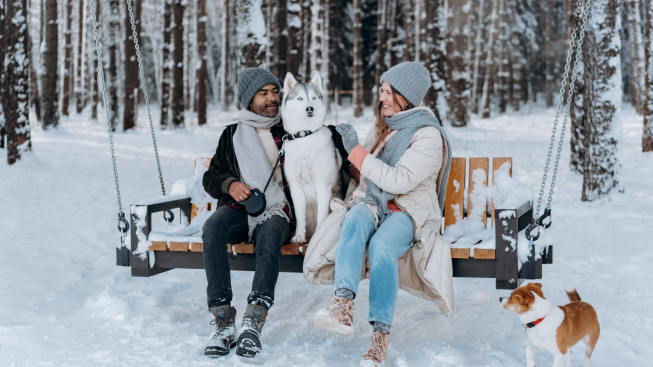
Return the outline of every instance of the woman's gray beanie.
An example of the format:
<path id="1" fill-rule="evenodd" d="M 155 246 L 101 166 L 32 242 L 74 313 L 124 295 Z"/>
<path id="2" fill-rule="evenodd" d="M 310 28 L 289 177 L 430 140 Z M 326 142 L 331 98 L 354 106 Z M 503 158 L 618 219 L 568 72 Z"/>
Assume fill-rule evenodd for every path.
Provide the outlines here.
<path id="1" fill-rule="evenodd" d="M 381 83 L 386 82 L 396 89 L 404 97 L 415 106 L 420 105 L 426 94 L 431 84 L 431 79 L 428 70 L 421 64 L 417 62 L 403 62 L 387 70 L 380 78 Z"/>
<path id="2" fill-rule="evenodd" d="M 280 90 L 281 86 L 277 78 L 273 76 L 270 72 L 261 68 L 244 68 L 238 74 L 238 100 L 243 106 L 247 108 L 256 93 L 263 87 L 270 84 L 275 85 Z"/>

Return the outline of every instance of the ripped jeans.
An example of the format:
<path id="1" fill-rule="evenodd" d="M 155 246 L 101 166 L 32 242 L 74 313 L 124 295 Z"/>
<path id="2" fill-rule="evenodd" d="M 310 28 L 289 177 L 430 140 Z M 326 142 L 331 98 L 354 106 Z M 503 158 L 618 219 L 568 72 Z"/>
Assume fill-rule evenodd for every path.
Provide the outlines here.
<path id="1" fill-rule="evenodd" d="M 376 321 L 391 325 L 393 320 L 399 284 L 398 279 L 398 261 L 410 247 L 414 236 L 413 222 L 409 215 L 403 212 L 394 213 L 384 220 L 377 230 L 374 229 L 374 216 L 365 204 L 357 204 L 352 207 L 346 215 L 341 230 L 336 252 L 335 273 L 335 289 L 345 288 L 350 290 L 356 294 L 361 277 L 366 246 L 369 241 L 370 290 L 369 297 L 370 308 L 368 321 L 371 323 Z"/>

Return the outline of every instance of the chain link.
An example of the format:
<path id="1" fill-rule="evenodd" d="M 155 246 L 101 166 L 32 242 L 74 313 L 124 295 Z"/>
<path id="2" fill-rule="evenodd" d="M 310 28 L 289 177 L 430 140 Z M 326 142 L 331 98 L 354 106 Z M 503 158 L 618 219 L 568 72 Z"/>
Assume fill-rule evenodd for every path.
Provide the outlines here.
<path id="1" fill-rule="evenodd" d="M 112 159 L 119 212 L 118 215 L 118 227 L 122 234 L 122 241 L 124 244 L 124 237 L 127 231 L 123 231 L 122 227 L 124 219 L 124 213 L 122 209 L 122 205 L 117 167 L 114 146 L 110 114 L 108 107 L 106 84 L 103 67 L 103 63 L 102 50 L 100 46 L 98 25 L 96 13 L 96 4 L 94 0 L 90 0 L 90 5 L 93 23 L 96 52 L 98 59 L 98 67 L 101 80 L 103 96 L 103 102 L 109 136 L 110 147 Z"/>
<path id="2" fill-rule="evenodd" d="M 127 5 L 130 19 L 132 34 L 134 42 L 138 64 L 139 70 L 139 77 L 144 95 L 149 122 L 155 154 L 161 188 L 163 196 L 166 195 L 164 182 L 162 172 L 158 151 L 152 116 L 149 101 L 149 97 L 146 85 L 146 82 L 143 70 L 140 48 L 136 29 L 132 5 L 132 0 L 127 0 Z"/>
<path id="3" fill-rule="evenodd" d="M 556 138 L 558 125 L 561 113 L 561 109 L 565 94 L 570 67 L 575 50 L 575 56 L 571 79 L 569 85 L 569 91 L 566 102 L 564 114 L 554 167 L 552 172 L 551 183 L 546 209 L 550 209 L 559 165 L 559 161 L 562 150 L 566 128 L 574 86 L 577 76 L 577 71 L 581 56 L 583 40 L 590 7 L 590 1 L 586 1 L 586 9 L 583 9 L 583 1 L 579 0 L 577 4 L 576 20 L 571 34 L 569 47 L 566 60 L 565 69 L 562 80 L 559 98 L 556 108 L 556 113 L 546 161 L 536 209 L 532 222 L 535 223 L 539 217 L 540 210 L 544 195 L 547 179 Z M 583 15 L 580 25 L 580 32 L 578 41 L 576 43 L 576 37 L 579 21 L 581 14 Z"/>

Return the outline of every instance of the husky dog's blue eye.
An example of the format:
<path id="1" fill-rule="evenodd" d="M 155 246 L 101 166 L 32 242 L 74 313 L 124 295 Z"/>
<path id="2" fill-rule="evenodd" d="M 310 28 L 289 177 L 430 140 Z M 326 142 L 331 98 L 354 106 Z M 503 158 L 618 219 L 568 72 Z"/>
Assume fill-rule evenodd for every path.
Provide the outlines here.
<path id="1" fill-rule="evenodd" d="M 304 99 L 302 97 L 298 97 L 297 99 L 298 101 L 302 101 Z"/>
<path id="2" fill-rule="evenodd" d="M 312 99 L 312 100 L 316 100 L 316 99 L 315 95 Z"/>

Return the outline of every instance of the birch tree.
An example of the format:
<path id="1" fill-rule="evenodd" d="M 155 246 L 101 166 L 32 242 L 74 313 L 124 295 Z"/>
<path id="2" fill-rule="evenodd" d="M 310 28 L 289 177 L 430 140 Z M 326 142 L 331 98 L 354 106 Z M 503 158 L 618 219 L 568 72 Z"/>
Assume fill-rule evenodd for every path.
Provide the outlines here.
<path id="1" fill-rule="evenodd" d="M 125 31 L 124 46 L 125 57 L 124 64 L 124 76 L 123 81 L 124 85 L 123 112 L 123 131 L 135 128 L 136 124 L 136 111 L 138 99 L 139 79 L 138 62 L 135 47 L 131 21 L 127 5 L 125 9 L 124 27 Z M 132 10 L 134 18 L 134 24 L 136 35 L 141 35 L 141 1 L 132 1 Z"/>
<path id="2" fill-rule="evenodd" d="M 646 64 L 645 71 L 645 101 L 643 111 L 644 118 L 642 142 L 642 152 L 649 152 L 653 151 L 653 5 L 648 2 L 646 13 L 646 27 L 645 60 Z"/>
<path id="3" fill-rule="evenodd" d="M 92 59 L 92 66 L 90 71 L 89 84 L 89 93 L 91 109 L 91 119 L 97 120 L 97 113 L 99 101 L 98 74 L 98 58 L 95 52 L 95 44 L 94 31 L 92 26 L 89 26 L 87 32 L 89 41 L 89 45 L 88 49 L 93 51 L 89 53 L 90 59 Z M 96 19 L 99 19 L 101 8 L 97 2 L 95 7 L 96 15 L 95 13 Z M 89 5 L 89 11 L 91 11 L 90 4 Z M 89 17 L 93 17 L 92 13 Z"/>
<path id="4" fill-rule="evenodd" d="M 31 150 L 31 145 L 29 119 L 28 81 L 29 73 L 28 24 L 26 0 L 8 0 L 6 4 L 6 29 L 7 45 L 4 65 L 6 69 L 6 87 L 5 112 L 7 139 L 7 160 L 10 165 L 14 164 L 27 152 Z"/>
<path id="5" fill-rule="evenodd" d="M 174 19 L 172 29 L 172 33 L 174 44 L 174 48 L 172 52 L 172 57 L 174 61 L 172 71 L 173 76 L 171 109 L 172 121 L 172 125 L 177 128 L 184 127 L 185 123 L 184 118 L 184 106 L 185 108 L 184 92 L 184 22 L 183 22 L 186 3 L 185 0 L 175 0 L 173 10 Z"/>
<path id="6" fill-rule="evenodd" d="M 169 115 L 171 91 L 173 61 L 171 56 L 172 42 L 172 26 L 173 0 L 165 0 L 164 11 L 163 41 L 162 48 L 162 66 L 161 89 L 161 119 L 160 124 L 162 128 L 169 126 Z"/>
<path id="7" fill-rule="evenodd" d="M 109 121 L 111 129 L 115 131 L 117 122 L 117 118 L 119 110 L 118 103 L 119 99 L 118 94 L 118 75 L 120 59 L 119 50 L 120 29 L 119 0 L 109 0 L 109 14 L 108 18 L 109 25 L 107 33 L 107 44 L 109 57 L 109 61 L 107 85 L 108 100 L 109 106 L 105 106 L 109 112 Z"/>
<path id="8" fill-rule="evenodd" d="M 208 85 L 207 58 L 207 42 L 206 31 L 208 19 L 206 9 L 206 0 L 198 0 L 197 3 L 198 18 L 197 33 L 198 53 L 200 64 L 197 70 L 197 75 L 196 80 L 198 84 L 197 103 L 198 125 L 204 125 L 207 121 L 207 89 Z"/>
<path id="9" fill-rule="evenodd" d="M 640 11 L 640 0 L 624 0 L 625 2 L 627 16 L 628 38 L 629 48 L 630 52 L 631 86 L 633 100 L 633 104 L 638 112 L 642 111 L 643 100 L 644 96 L 644 52 L 641 28 L 642 19 Z"/>
<path id="10" fill-rule="evenodd" d="M 554 59 L 553 43 L 552 38 L 554 22 L 553 17 L 553 11 L 554 1 L 545 1 L 546 11 L 544 39 L 545 45 L 544 49 L 545 75 L 545 84 L 544 89 L 545 99 L 545 103 L 547 107 L 553 106 L 554 101 L 554 77 L 553 73 Z"/>
<path id="11" fill-rule="evenodd" d="M 4 108 L 6 105 L 6 70 L 4 62 L 7 50 L 7 37 L 4 31 L 0 33 L 0 60 L 4 61 L 0 65 L 0 148 L 5 148 L 6 125 L 6 117 L 4 112 Z M 0 0 L 0 30 L 6 30 L 5 13 L 5 0 Z"/>
<path id="12" fill-rule="evenodd" d="M 360 0 L 353 0 L 353 12 L 354 16 L 353 25 L 353 96 L 352 96 L 354 107 L 354 117 L 361 117 L 363 114 L 363 72 L 362 67 L 363 59 L 362 50 L 361 17 L 362 13 Z"/>
<path id="13" fill-rule="evenodd" d="M 81 113 L 85 104 L 84 91 L 85 93 L 84 84 L 84 48 L 85 44 L 84 37 L 85 32 L 84 21 L 84 0 L 79 0 L 77 7 L 77 12 L 78 16 L 77 23 L 77 59 L 75 78 L 75 95 L 76 109 L 77 115 Z"/>
<path id="14" fill-rule="evenodd" d="M 499 16 L 499 24 L 498 45 L 499 49 L 498 56 L 498 77 L 497 90 L 499 99 L 498 104 L 500 114 L 501 113 L 505 113 L 507 108 L 509 93 L 509 85 L 510 75 L 509 71 L 510 61 L 508 44 L 508 40 L 510 33 L 510 27 L 508 26 L 508 22 L 506 6 L 506 0 L 499 0 L 500 4 L 498 16 Z"/>
<path id="15" fill-rule="evenodd" d="M 494 84 L 494 73 L 496 53 L 495 46 L 497 38 L 497 32 L 499 18 L 498 13 L 501 0 L 493 0 L 492 13 L 492 21 L 489 36 L 487 57 L 485 63 L 485 79 L 483 84 L 483 88 L 481 100 L 482 105 L 481 112 L 481 118 L 490 118 L 491 101 L 491 97 Z"/>
<path id="16" fill-rule="evenodd" d="M 523 90 L 522 85 L 525 68 L 527 62 L 524 49 L 522 49 L 520 42 L 522 32 L 522 28 L 524 23 L 518 13 L 517 8 L 518 0 L 507 0 L 507 8 L 511 26 L 510 49 L 510 53 L 512 76 L 512 106 L 514 111 L 520 111 L 521 103 L 523 96 Z"/>
<path id="17" fill-rule="evenodd" d="M 63 86 L 63 95 L 61 109 L 62 115 L 67 116 L 69 115 L 69 104 L 71 92 L 71 82 L 73 74 L 73 59 L 72 61 L 73 53 L 72 35 L 73 11 L 73 0 L 66 0 L 66 20 L 64 32 L 64 53 Z"/>
<path id="18" fill-rule="evenodd" d="M 403 2 L 404 30 L 404 42 L 405 46 L 404 57 L 404 61 L 416 61 L 416 48 L 417 40 L 416 30 L 419 24 L 415 21 L 416 13 L 416 0 Z"/>
<path id="19" fill-rule="evenodd" d="M 220 71 L 220 101 L 222 111 L 227 111 L 230 103 L 227 92 L 230 88 L 228 71 L 229 71 L 230 60 L 229 56 L 230 44 L 230 38 L 231 40 L 229 29 L 231 8 L 230 10 L 230 0 L 222 0 L 223 8 L 221 16 L 221 41 L 222 39 L 221 48 Z"/>
<path id="20" fill-rule="evenodd" d="M 621 64 L 620 56 L 621 40 L 619 34 L 621 23 L 619 12 L 621 0 L 594 0 L 592 4 L 589 20 L 589 33 L 586 39 L 590 57 L 585 59 L 585 84 L 584 113 L 587 117 L 587 127 L 585 137 L 587 152 L 584 163 L 582 197 L 582 201 L 595 201 L 605 197 L 615 190 L 623 191 L 621 176 L 621 163 L 619 157 L 621 130 L 621 123 L 619 115 L 621 108 Z"/>
<path id="21" fill-rule="evenodd" d="M 267 54 L 269 71 L 277 78 L 284 78 L 287 69 L 288 33 L 288 19 L 287 0 L 268 0 L 268 20 L 267 24 L 269 31 L 267 32 L 269 40 Z"/>
<path id="22" fill-rule="evenodd" d="M 58 29 L 57 16 L 58 0 L 49 0 L 44 2 L 45 9 L 44 40 L 44 44 L 42 47 L 41 67 L 40 68 L 43 98 L 42 100 L 43 106 L 42 110 L 43 114 L 43 129 L 57 128 L 59 121 L 59 80 L 58 57 Z"/>
<path id="23" fill-rule="evenodd" d="M 310 52 L 311 56 L 310 63 L 310 76 L 318 73 L 321 75 L 323 84 L 321 87 L 327 90 L 329 82 L 328 79 L 328 51 L 329 9 L 329 0 L 313 0 L 311 10 L 312 17 L 311 26 L 311 45 Z"/>

